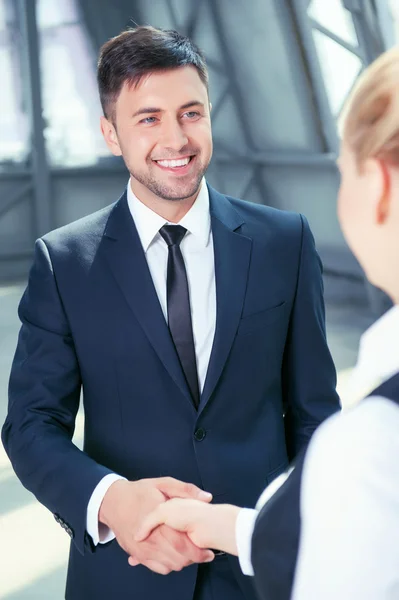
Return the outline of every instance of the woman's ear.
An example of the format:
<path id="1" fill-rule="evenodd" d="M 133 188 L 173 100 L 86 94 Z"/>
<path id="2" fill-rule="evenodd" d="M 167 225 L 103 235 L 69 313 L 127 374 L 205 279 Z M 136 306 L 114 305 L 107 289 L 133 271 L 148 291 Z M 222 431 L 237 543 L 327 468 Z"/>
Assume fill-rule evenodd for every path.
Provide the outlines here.
<path id="1" fill-rule="evenodd" d="M 105 141 L 110 151 L 116 156 L 121 156 L 122 152 L 120 147 L 119 142 L 114 125 L 107 119 L 102 115 L 100 120 L 101 130 Z"/>
<path id="2" fill-rule="evenodd" d="M 379 160 L 378 162 L 382 177 L 383 184 L 382 193 L 378 202 L 376 206 L 376 221 L 378 225 L 383 225 L 386 221 L 389 215 L 391 200 L 392 178 L 390 169 L 388 165 L 383 160 Z"/>

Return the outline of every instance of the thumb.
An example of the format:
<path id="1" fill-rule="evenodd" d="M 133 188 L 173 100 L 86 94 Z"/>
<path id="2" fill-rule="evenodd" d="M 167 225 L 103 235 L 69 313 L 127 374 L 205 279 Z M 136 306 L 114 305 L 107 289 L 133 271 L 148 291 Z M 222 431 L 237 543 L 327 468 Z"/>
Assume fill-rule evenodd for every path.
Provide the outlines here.
<path id="1" fill-rule="evenodd" d="M 163 514 L 162 508 L 163 504 L 160 504 L 155 510 L 145 517 L 135 533 L 134 538 L 135 541 L 138 542 L 144 541 L 152 532 L 152 531 L 165 522 L 165 518 Z"/>
<path id="2" fill-rule="evenodd" d="M 202 490 L 193 484 L 180 481 L 171 477 L 163 477 L 155 480 L 157 489 L 170 498 L 187 498 L 194 499 L 205 502 L 210 502 L 212 499 L 212 494 Z"/>

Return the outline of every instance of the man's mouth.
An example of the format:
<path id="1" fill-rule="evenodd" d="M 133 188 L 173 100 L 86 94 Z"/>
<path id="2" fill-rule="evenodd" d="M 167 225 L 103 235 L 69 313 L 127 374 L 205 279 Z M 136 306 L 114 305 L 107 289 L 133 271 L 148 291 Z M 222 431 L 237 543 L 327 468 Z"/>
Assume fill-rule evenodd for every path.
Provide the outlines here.
<path id="1" fill-rule="evenodd" d="M 187 157 L 176 159 L 171 159 L 153 160 L 157 165 L 164 169 L 168 169 L 168 170 L 172 169 L 175 171 L 185 170 L 189 164 L 196 156 L 187 156 Z"/>

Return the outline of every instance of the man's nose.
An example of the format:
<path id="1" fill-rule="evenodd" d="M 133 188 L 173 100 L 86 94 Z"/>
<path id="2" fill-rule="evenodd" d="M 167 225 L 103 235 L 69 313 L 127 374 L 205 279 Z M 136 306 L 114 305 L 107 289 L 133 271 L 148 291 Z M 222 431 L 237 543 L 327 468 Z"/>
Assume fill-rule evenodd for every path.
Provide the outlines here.
<path id="1" fill-rule="evenodd" d="M 179 122 L 175 121 L 172 121 L 164 125 L 164 129 L 161 143 L 164 147 L 172 149 L 176 151 L 180 151 L 188 142 L 187 136 L 183 128 Z"/>

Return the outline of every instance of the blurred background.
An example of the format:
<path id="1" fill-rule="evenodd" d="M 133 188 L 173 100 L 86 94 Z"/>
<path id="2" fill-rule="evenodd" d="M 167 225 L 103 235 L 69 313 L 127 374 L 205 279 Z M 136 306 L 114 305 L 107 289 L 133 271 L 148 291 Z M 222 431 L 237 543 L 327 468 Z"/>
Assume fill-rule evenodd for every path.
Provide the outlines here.
<path id="1" fill-rule="evenodd" d="M 127 184 L 128 174 L 122 162 L 109 155 L 99 129 L 100 106 L 96 83 L 96 60 L 101 44 L 127 27 L 142 24 L 175 29 L 189 36 L 204 50 L 209 68 L 215 154 L 206 179 L 220 191 L 261 204 L 302 212 L 309 220 L 324 267 L 328 338 L 339 375 L 339 388 L 343 387 L 356 361 L 358 340 L 363 331 L 390 306 L 387 297 L 366 282 L 361 268 L 345 244 L 336 218 L 336 199 L 339 177 L 335 163 L 339 145 L 337 122 L 345 100 L 359 74 L 380 53 L 399 42 L 399 0 L 112 0 L 0 0 L 0 424 L 5 418 L 7 403 L 7 382 L 18 331 L 17 307 L 32 259 L 33 242 L 44 233 L 114 202 Z M 18 482 L 2 448 L 0 452 L 0 597 L 9 600 L 26 599 L 55 600 L 63 598 L 69 538 L 53 519 Z M 80 414 L 75 441 L 81 444 L 83 420 Z"/>

